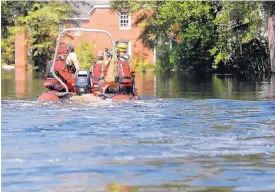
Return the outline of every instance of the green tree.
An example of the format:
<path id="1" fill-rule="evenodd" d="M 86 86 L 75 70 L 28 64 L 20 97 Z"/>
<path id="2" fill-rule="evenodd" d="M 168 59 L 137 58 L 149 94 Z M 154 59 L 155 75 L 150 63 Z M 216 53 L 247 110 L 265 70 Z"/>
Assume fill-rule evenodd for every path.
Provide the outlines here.
<path id="1" fill-rule="evenodd" d="M 15 34 L 18 30 L 22 30 L 22 28 L 18 27 L 16 27 L 17 22 L 16 22 L 18 17 L 22 16 L 26 16 L 28 13 L 28 8 L 32 6 L 34 2 L 32 1 L 1 1 L 1 59 L 1 64 L 14 63 L 14 54 L 15 48 L 14 46 Z"/>
<path id="2" fill-rule="evenodd" d="M 215 2 L 185 1 L 180 2 L 178 1 L 160 1 L 138 2 L 129 1 L 125 2 L 114 2 L 111 4 L 113 10 L 124 11 L 137 11 L 144 10 L 139 13 L 138 18 L 135 24 L 142 24 L 143 29 L 139 37 L 144 44 L 152 48 L 160 43 L 159 49 L 167 49 L 162 51 L 163 54 L 165 51 L 168 57 L 165 61 L 160 61 L 161 67 L 164 69 L 179 69 L 200 71 L 201 70 L 206 70 L 211 67 L 213 56 L 210 55 L 209 50 L 214 46 L 216 33 L 215 32 L 215 26 L 213 22 L 219 3 Z M 174 48 L 170 49 L 171 46 L 164 46 L 168 43 Z"/>
<path id="3" fill-rule="evenodd" d="M 24 30 L 28 33 L 29 37 L 29 42 L 24 42 L 30 44 L 32 49 L 32 57 L 29 59 L 33 60 L 35 65 L 39 65 L 44 68 L 44 62 L 52 57 L 54 51 L 55 45 L 55 41 L 58 34 L 58 25 L 66 18 L 72 13 L 72 3 L 64 1 L 17 1 L 13 2 L 9 1 L 1 1 L 1 9 L 2 13 L 1 18 L 1 23 L 2 41 L 1 45 L 6 47 L 2 51 L 3 59 L 2 57 L 2 62 L 7 63 L 10 59 L 14 59 L 14 38 L 15 33 L 19 30 Z"/>
<path id="4" fill-rule="evenodd" d="M 52 54 L 54 53 L 54 49 L 56 45 L 55 40 L 58 34 L 58 26 L 63 19 L 67 18 L 71 10 L 71 8 L 69 4 L 64 3 L 56 1 L 51 1 L 47 2 L 38 2 L 34 3 L 29 11 L 27 16 L 22 16 L 18 17 L 17 21 L 19 25 L 26 26 L 28 31 L 29 37 L 29 42 L 32 46 L 32 50 L 33 60 L 37 65 L 41 65 L 41 63 L 43 67 L 45 61 L 51 58 Z"/>
<path id="5" fill-rule="evenodd" d="M 253 72 L 260 70 L 264 70 L 268 68 L 267 54 L 266 45 L 266 39 L 264 35 L 266 31 L 266 26 L 265 18 L 261 11 L 262 5 L 260 2 L 255 1 L 247 2 L 234 2 L 222 1 L 222 10 L 218 14 L 215 20 L 215 22 L 218 27 L 218 38 L 215 47 L 210 51 L 215 57 L 215 64 L 226 65 L 231 71 L 243 73 L 244 72 Z M 256 65 L 255 62 L 256 61 L 261 62 Z M 252 50 L 249 46 L 253 46 Z M 259 65 L 261 65 L 260 67 L 256 67 Z M 261 49 L 261 51 L 257 50 Z"/>
<path id="6" fill-rule="evenodd" d="M 1 65 L 10 64 L 14 64 L 14 58 L 15 60 L 14 54 L 15 50 L 14 41 L 14 35 L 12 32 L 11 35 L 8 35 L 8 32 L 6 32 L 8 36 L 4 39 L 1 40 Z"/>
<path id="7" fill-rule="evenodd" d="M 30 9 L 35 2 L 33 1 L 1 1 L 1 38 L 7 38 L 9 34 L 9 28 L 15 26 L 16 24 L 17 18 L 23 16 L 27 16 Z"/>
<path id="8" fill-rule="evenodd" d="M 93 61 L 96 61 L 94 45 L 94 43 L 90 42 L 81 42 L 79 47 L 77 49 L 76 47 L 76 52 L 78 59 L 78 60 L 80 64 L 80 68 L 83 69 L 89 70 Z"/>
<path id="9" fill-rule="evenodd" d="M 264 35 L 266 30 L 265 26 L 266 22 L 264 12 L 270 14 L 274 13 L 274 2 L 269 2 L 245 1 L 241 2 L 217 1 L 175 1 L 170 0 L 166 1 L 112 1 L 111 6 L 114 11 L 123 11 L 138 12 L 138 17 L 135 24 L 140 24 L 143 28 L 139 38 L 146 46 L 152 47 L 157 46 L 158 53 L 161 53 L 158 63 L 160 68 L 190 71 L 207 71 L 218 65 L 218 69 L 223 65 L 229 71 L 254 73 L 258 71 L 263 71 L 268 70 L 266 38 Z M 167 43 L 173 46 L 166 46 Z"/>
<path id="10" fill-rule="evenodd" d="M 271 16 L 271 15 L 275 15 L 275 1 L 261 1 L 263 9 L 265 13 Z"/>

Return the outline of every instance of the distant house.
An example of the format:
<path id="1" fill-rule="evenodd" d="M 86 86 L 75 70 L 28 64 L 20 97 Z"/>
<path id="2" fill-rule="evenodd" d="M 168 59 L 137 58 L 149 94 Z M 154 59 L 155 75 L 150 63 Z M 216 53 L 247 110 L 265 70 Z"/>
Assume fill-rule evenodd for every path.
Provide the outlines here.
<path id="1" fill-rule="evenodd" d="M 76 12 L 72 16 L 65 21 L 63 25 L 60 25 L 59 28 L 61 30 L 65 27 L 70 27 L 91 28 L 105 30 L 109 32 L 112 35 L 113 41 L 119 41 L 127 43 L 129 48 L 127 53 L 134 59 L 144 59 L 144 61 L 151 63 L 155 63 L 155 58 L 154 51 L 147 48 L 143 46 L 141 42 L 137 39 L 141 32 L 141 28 L 133 25 L 137 16 L 136 14 L 122 13 L 115 12 L 111 12 L 109 2 L 107 1 L 99 1 L 97 2 L 93 2 L 89 4 L 82 4 L 79 2 L 78 6 L 73 5 Z M 103 52 L 105 48 L 111 49 L 111 42 L 108 36 L 102 33 L 76 32 L 71 33 L 73 39 L 67 38 L 63 40 L 67 43 L 71 43 L 77 47 L 81 41 L 90 41 L 95 43 L 95 48 L 97 52 Z"/>

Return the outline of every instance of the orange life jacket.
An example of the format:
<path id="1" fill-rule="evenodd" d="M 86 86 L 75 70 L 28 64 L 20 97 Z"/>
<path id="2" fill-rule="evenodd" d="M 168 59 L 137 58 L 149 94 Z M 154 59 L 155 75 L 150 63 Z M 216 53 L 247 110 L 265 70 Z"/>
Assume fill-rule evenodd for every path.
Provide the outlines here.
<path id="1" fill-rule="evenodd" d="M 94 63 L 91 68 L 92 74 L 91 78 L 92 77 L 91 81 L 92 79 L 93 86 L 98 84 L 98 80 L 99 81 L 101 77 L 102 65 L 101 63 Z"/>
<path id="2" fill-rule="evenodd" d="M 129 62 L 125 61 L 120 59 L 118 62 L 118 67 L 119 77 L 118 81 L 121 87 L 122 86 L 132 86 L 132 80 L 130 66 Z"/>

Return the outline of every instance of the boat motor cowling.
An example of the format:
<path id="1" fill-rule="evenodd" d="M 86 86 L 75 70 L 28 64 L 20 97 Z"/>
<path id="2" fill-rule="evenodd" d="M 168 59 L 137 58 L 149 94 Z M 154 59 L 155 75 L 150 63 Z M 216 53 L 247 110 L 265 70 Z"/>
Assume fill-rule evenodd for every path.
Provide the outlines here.
<path id="1" fill-rule="evenodd" d="M 79 70 L 77 74 L 75 80 L 76 94 L 79 95 L 90 93 L 91 86 L 90 83 L 90 72 L 85 70 Z"/>

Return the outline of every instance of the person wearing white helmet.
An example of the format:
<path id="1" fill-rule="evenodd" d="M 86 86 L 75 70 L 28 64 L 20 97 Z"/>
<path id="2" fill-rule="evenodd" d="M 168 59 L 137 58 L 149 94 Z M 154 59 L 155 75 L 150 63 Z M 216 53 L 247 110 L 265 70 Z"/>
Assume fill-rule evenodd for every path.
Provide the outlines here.
<path id="1" fill-rule="evenodd" d="M 75 69 L 75 73 L 80 70 L 80 66 L 78 61 L 76 53 L 74 51 L 74 47 L 72 45 L 68 44 L 67 46 L 67 50 L 69 54 L 68 55 L 66 60 L 66 64 L 70 66 L 74 65 Z"/>

